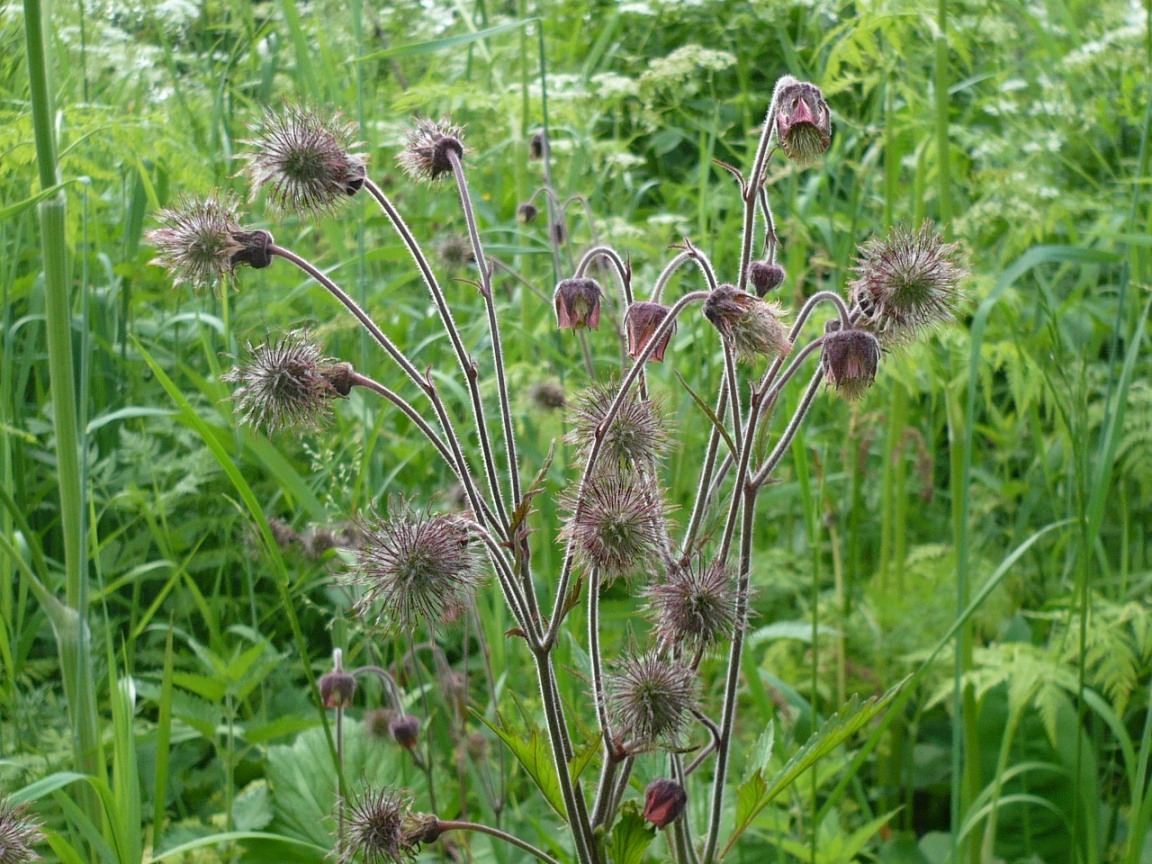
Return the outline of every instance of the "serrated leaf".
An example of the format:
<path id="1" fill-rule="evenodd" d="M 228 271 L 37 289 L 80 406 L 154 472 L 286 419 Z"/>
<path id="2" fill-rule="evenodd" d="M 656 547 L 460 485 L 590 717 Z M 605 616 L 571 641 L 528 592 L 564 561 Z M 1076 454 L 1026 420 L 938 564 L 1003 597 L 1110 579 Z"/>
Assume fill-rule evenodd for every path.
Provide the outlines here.
<path id="1" fill-rule="evenodd" d="M 656 828 L 644 820 L 637 801 L 628 801 L 621 808 L 620 815 L 612 829 L 611 836 L 608 846 L 609 860 L 614 864 L 641 864 L 645 851 L 655 837 Z"/>
<path id="2" fill-rule="evenodd" d="M 530 727 L 527 738 L 521 738 L 506 728 L 502 718 L 499 726 L 474 711 L 474 716 L 502 740 L 528 773 L 547 801 L 563 819 L 567 820 L 558 778 L 555 773 L 550 743 L 536 726 Z"/>
<path id="3" fill-rule="evenodd" d="M 755 743 L 749 755 L 745 775 L 745 780 L 755 773 L 761 772 L 766 768 L 774 750 L 775 736 L 775 723 L 770 721 Z"/>
<path id="4" fill-rule="evenodd" d="M 233 802 L 233 820 L 236 831 L 256 831 L 267 827 L 273 819 L 273 810 L 268 788 L 266 782 L 261 780 L 251 783 L 238 793 Z"/>
<path id="5" fill-rule="evenodd" d="M 553 440 L 540 468 L 532 482 L 524 492 L 520 501 L 516 506 L 511 517 L 511 533 L 514 537 L 522 524 L 531 512 L 531 505 L 532 499 L 544 491 L 546 480 L 554 458 L 555 446 L 555 440 Z"/>

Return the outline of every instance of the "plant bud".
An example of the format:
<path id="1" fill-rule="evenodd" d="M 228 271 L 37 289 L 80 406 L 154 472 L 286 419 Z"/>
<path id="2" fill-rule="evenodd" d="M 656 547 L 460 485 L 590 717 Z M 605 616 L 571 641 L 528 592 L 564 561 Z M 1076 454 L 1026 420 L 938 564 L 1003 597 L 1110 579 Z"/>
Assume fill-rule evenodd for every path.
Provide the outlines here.
<path id="1" fill-rule="evenodd" d="M 780 286 L 786 280 L 786 272 L 782 265 L 760 261 L 750 263 L 748 270 L 748 278 L 755 289 L 757 296 L 763 298 L 766 294 Z"/>
<path id="2" fill-rule="evenodd" d="M 661 830 L 682 815 L 686 807 L 687 795 L 683 787 L 677 781 L 662 778 L 652 781 L 645 790 L 645 803 L 643 818 Z"/>
<path id="3" fill-rule="evenodd" d="M 413 715 L 405 715 L 396 718 L 391 722 L 389 728 L 392 736 L 400 746 L 409 751 L 414 750 L 418 742 L 421 725 L 419 718 Z"/>
<path id="4" fill-rule="evenodd" d="M 351 706 L 357 683 L 353 675 L 343 672 L 334 671 L 321 676 L 318 683 L 319 690 L 324 707 L 330 709 L 338 708 L 343 709 Z"/>

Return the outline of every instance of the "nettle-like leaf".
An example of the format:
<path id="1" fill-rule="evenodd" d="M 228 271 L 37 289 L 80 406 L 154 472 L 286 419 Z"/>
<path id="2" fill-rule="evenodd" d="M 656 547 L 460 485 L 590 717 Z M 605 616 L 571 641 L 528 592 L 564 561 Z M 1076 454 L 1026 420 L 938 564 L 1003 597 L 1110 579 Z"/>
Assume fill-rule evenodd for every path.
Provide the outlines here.
<path id="1" fill-rule="evenodd" d="M 901 682 L 882 695 L 860 702 L 855 695 L 842 710 L 828 718 L 801 749 L 795 753 L 771 780 L 766 780 L 762 770 L 757 770 L 738 787 L 734 829 L 723 854 L 728 852 L 742 833 L 750 827 L 758 814 L 802 775 L 820 760 L 830 754 L 887 709 L 905 683 Z"/>
<path id="2" fill-rule="evenodd" d="M 645 852 L 655 836 L 656 828 L 644 820 L 638 802 L 629 800 L 621 808 L 621 813 L 613 828 L 608 846 L 609 860 L 614 864 L 641 864 Z"/>

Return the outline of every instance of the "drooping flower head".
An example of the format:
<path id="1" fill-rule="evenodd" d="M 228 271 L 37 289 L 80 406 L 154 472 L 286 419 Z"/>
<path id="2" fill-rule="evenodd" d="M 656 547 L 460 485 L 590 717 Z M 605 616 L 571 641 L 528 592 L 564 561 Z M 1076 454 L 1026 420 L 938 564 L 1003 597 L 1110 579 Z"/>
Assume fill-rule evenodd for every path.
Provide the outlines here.
<path id="1" fill-rule="evenodd" d="M 233 277 L 239 265 L 244 264 L 258 268 L 267 266 L 271 259 L 266 251 L 273 238 L 267 231 L 248 231 L 241 227 L 238 202 L 231 196 L 214 193 L 204 198 L 189 198 L 181 200 L 175 207 L 163 209 L 156 217 L 161 227 L 148 232 L 145 240 L 156 248 L 157 254 L 151 263 L 168 269 L 173 276 L 174 285 L 189 284 L 193 289 L 212 288 L 224 280 Z"/>
<path id="2" fill-rule="evenodd" d="M 529 223 L 535 220 L 539 214 L 539 210 L 532 202 L 525 202 L 520 204 L 517 210 L 517 220 L 522 223 Z"/>
<path id="3" fill-rule="evenodd" d="M 607 413 L 618 392 L 616 384 L 610 380 L 603 382 L 595 382 L 576 396 L 568 415 L 570 429 L 564 440 L 576 447 L 580 459 L 584 460 L 597 437 L 601 437 L 601 457 L 607 464 L 624 468 L 655 465 L 667 450 L 669 443 L 669 435 L 659 401 L 639 398 L 631 391 L 621 403 L 611 424 L 603 429 Z"/>
<path id="4" fill-rule="evenodd" d="M 775 116 L 770 120 L 776 124 L 777 141 L 787 157 L 802 167 L 811 165 L 828 150 L 831 142 L 831 121 L 830 110 L 819 88 L 812 83 L 800 81 L 788 74 L 777 81 L 774 96 Z"/>
<path id="5" fill-rule="evenodd" d="M 7 797 L 0 795 L 0 864 L 21 864 L 41 860 L 41 856 L 33 849 L 33 845 L 44 840 L 40 822 L 28 813 L 26 806 L 12 804 Z"/>
<path id="6" fill-rule="evenodd" d="M 451 515 L 424 516 L 413 513 L 405 505 L 395 516 L 360 521 L 363 539 L 350 580 L 366 590 L 355 607 L 362 616 L 374 612 L 377 624 L 391 630 L 411 631 L 423 620 L 433 626 L 458 615 L 481 581 L 481 559 L 475 548 L 467 521 L 462 517 Z"/>
<path id="7" fill-rule="evenodd" d="M 397 157 L 398 164 L 414 180 L 436 180 L 453 169 L 449 154 L 454 152 L 458 159 L 463 160 L 462 127 L 452 125 L 446 117 L 438 122 L 418 116 L 406 134 L 407 142 L 405 147 Z"/>
<path id="8" fill-rule="evenodd" d="M 656 632 L 662 645 L 681 648 L 691 653 L 718 645 L 731 637 L 736 629 L 738 594 L 737 582 L 730 570 L 717 562 L 678 565 L 669 569 L 663 581 L 654 583 L 644 592 L 648 600 L 648 607 L 654 615 Z"/>
<path id="9" fill-rule="evenodd" d="M 899 346 L 911 341 L 921 330 L 954 318 L 956 308 L 965 298 L 959 286 L 968 272 L 956 263 L 958 244 L 944 242 L 941 235 L 926 221 L 918 231 L 897 225 L 886 238 L 874 237 L 859 247 L 854 269 L 857 275 L 849 284 L 851 300 L 858 305 L 864 317 L 859 326 L 875 334 L 885 347 Z"/>
<path id="10" fill-rule="evenodd" d="M 739 360 L 752 363 L 758 356 L 776 357 L 786 355 L 792 348 L 787 327 L 780 320 L 784 309 L 778 304 L 767 301 L 739 289 L 732 285 L 725 284 L 719 286 L 710 293 L 703 307 L 703 313 L 731 345 Z"/>
<path id="11" fill-rule="evenodd" d="M 318 428 L 330 413 L 330 401 L 349 394 L 351 386 L 351 366 L 325 357 L 319 345 L 312 340 L 306 330 L 289 331 L 276 342 L 248 348 L 251 358 L 248 363 L 236 367 L 223 375 L 222 380 L 240 385 L 233 394 L 233 400 L 242 422 L 258 426 L 271 432 L 290 427 Z"/>
<path id="12" fill-rule="evenodd" d="M 588 278 L 571 278 L 562 280 L 558 283 L 554 293 L 554 302 L 557 318 L 557 326 L 562 329 L 587 327 L 591 329 L 597 329 L 599 324 L 602 295 L 602 289 L 596 280 Z"/>
<path id="13" fill-rule="evenodd" d="M 611 729 L 617 743 L 633 752 L 651 749 L 657 745 L 678 746 L 688 721 L 689 713 L 697 705 L 697 683 L 695 673 L 689 668 L 650 652 L 642 655 L 625 655 L 618 663 L 615 671 L 605 676 L 605 697 Z"/>
<path id="14" fill-rule="evenodd" d="M 665 507 L 654 484 L 635 473 L 625 474 L 609 471 L 592 476 L 585 487 L 581 499 L 565 501 L 571 513 L 561 533 L 561 540 L 571 540 L 577 560 L 587 568 L 597 568 L 603 580 L 629 575 L 642 566 L 663 560 Z"/>
<path id="15" fill-rule="evenodd" d="M 624 324 L 628 343 L 628 355 L 635 360 L 643 353 L 648 343 L 669 313 L 669 307 L 653 302 L 639 301 L 631 304 L 626 312 Z M 669 341 L 677 328 L 674 322 L 671 327 L 662 335 L 649 356 L 649 361 L 662 362 Z"/>
<path id="16" fill-rule="evenodd" d="M 253 127 L 253 138 L 245 141 L 251 148 L 244 171 L 248 175 L 253 195 L 267 184 L 269 199 L 275 208 L 284 213 L 310 214 L 331 212 L 362 187 L 366 176 L 364 155 L 355 151 L 363 145 L 356 140 L 356 125 L 347 122 L 337 113 L 325 113 L 300 105 L 289 105 L 278 111 L 267 109 Z"/>
<path id="17" fill-rule="evenodd" d="M 870 332 L 854 328 L 847 330 L 834 329 L 825 334 L 822 350 L 822 360 L 827 382 L 848 400 L 855 400 L 861 397 L 874 382 L 881 354 L 880 341 Z"/>
<path id="18" fill-rule="evenodd" d="M 663 829 L 682 815 L 687 805 L 687 794 L 682 785 L 674 780 L 663 778 L 659 778 L 649 783 L 645 790 L 645 802 L 643 818 L 659 829 Z"/>
<path id="19" fill-rule="evenodd" d="M 351 707 L 357 686 L 356 677 L 342 670 L 335 670 L 324 675 L 317 682 L 321 697 L 321 701 L 325 708 L 332 709 L 341 709 Z"/>
<path id="20" fill-rule="evenodd" d="M 762 298 L 780 286 L 786 280 L 786 270 L 781 265 L 764 261 L 753 261 L 748 268 L 748 278 L 755 290 L 757 295 Z"/>

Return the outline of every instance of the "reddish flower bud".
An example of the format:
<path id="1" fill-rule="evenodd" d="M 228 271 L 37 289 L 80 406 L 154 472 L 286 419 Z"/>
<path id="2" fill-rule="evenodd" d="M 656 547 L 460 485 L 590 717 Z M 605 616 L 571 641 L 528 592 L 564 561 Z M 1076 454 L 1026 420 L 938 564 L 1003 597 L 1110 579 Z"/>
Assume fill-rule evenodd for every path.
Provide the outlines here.
<path id="1" fill-rule="evenodd" d="M 828 150 L 831 142 L 831 123 L 830 110 L 819 88 L 814 84 L 799 81 L 791 76 L 785 76 L 777 82 L 774 99 L 775 117 L 770 119 L 776 124 L 777 139 L 782 150 L 789 159 L 802 166 L 810 165 Z"/>
<path id="2" fill-rule="evenodd" d="M 822 357 L 827 382 L 849 400 L 859 399 L 875 380 L 881 349 L 879 341 L 872 333 L 857 329 L 837 330 L 827 333 L 823 344 Z"/>
<path id="3" fill-rule="evenodd" d="M 554 301 L 559 329 L 588 327 L 597 330 L 599 322 L 602 291 L 596 280 L 585 278 L 575 278 L 559 281 L 554 293 Z"/>
<path id="4" fill-rule="evenodd" d="M 634 303 L 628 308 L 625 318 L 625 328 L 628 341 L 628 354 L 633 359 L 637 359 L 646 348 L 649 341 L 668 315 L 669 308 L 657 303 L 640 301 Z M 660 338 L 649 358 L 650 361 L 662 362 L 669 340 L 677 328 L 675 322 Z"/>
<path id="5" fill-rule="evenodd" d="M 354 676 L 344 672 L 334 671 L 321 676 L 318 683 L 319 690 L 324 707 L 329 709 L 338 708 L 347 708 L 351 706 L 357 683 Z"/>
<path id="6" fill-rule="evenodd" d="M 769 292 L 779 287 L 786 280 L 786 272 L 782 265 L 760 261 L 750 263 L 748 270 L 748 278 L 755 289 L 757 295 L 762 298 Z"/>
<path id="7" fill-rule="evenodd" d="M 539 214 L 538 208 L 533 203 L 526 202 L 519 205 L 517 212 L 517 220 L 523 223 L 529 223 L 535 220 Z"/>
<path id="8" fill-rule="evenodd" d="M 683 787 L 675 781 L 663 778 L 652 781 L 646 788 L 643 818 L 658 828 L 662 829 L 682 815 L 686 807 L 687 795 Z"/>
<path id="9" fill-rule="evenodd" d="M 390 723 L 389 728 L 392 736 L 400 746 L 407 750 L 413 750 L 418 743 L 421 724 L 419 718 L 413 715 L 405 715 L 396 718 Z"/>

